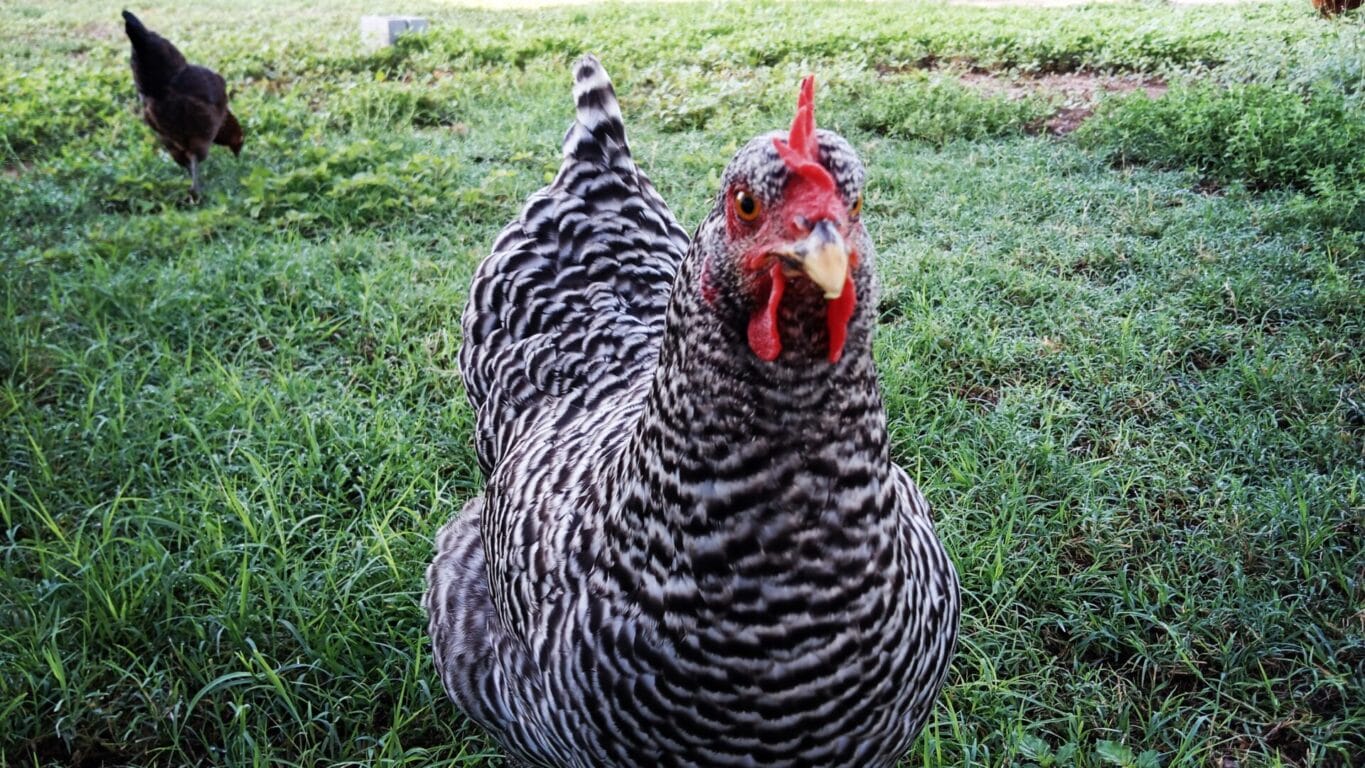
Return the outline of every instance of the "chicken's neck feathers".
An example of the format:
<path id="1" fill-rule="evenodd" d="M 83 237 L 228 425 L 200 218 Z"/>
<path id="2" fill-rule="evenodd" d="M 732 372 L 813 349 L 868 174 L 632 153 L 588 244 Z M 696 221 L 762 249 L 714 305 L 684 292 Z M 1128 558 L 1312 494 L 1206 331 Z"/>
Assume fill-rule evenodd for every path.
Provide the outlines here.
<path id="1" fill-rule="evenodd" d="M 644 560 L 642 589 L 667 592 L 664 582 L 684 574 L 690 588 L 715 576 L 744 578 L 743 567 L 725 554 L 739 555 L 761 547 L 765 559 L 791 569 L 841 561 L 854 551 L 871 560 L 892 543 L 897 522 L 884 410 L 878 390 L 867 317 L 860 318 L 851 329 L 847 351 L 839 362 L 830 364 L 818 348 L 810 357 L 784 356 L 771 363 L 758 360 L 745 344 L 742 330 L 724 327 L 706 306 L 691 278 L 697 262 L 690 257 L 684 264 L 670 307 L 658 362 L 646 400 L 612 470 L 617 497 L 608 505 L 622 558 Z"/>

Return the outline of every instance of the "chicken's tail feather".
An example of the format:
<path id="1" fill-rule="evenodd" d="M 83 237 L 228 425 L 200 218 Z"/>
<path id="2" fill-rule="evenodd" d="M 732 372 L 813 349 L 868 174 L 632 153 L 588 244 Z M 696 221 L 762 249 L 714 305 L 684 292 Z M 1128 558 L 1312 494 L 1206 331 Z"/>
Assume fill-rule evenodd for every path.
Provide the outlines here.
<path id="1" fill-rule="evenodd" d="M 131 42 L 136 46 L 143 45 L 148 42 L 149 31 L 141 21 L 134 14 L 127 10 L 122 10 L 122 16 L 125 22 L 125 31 Z"/>
<path id="2" fill-rule="evenodd" d="M 573 94 L 576 102 L 576 119 L 566 135 L 564 142 L 564 156 L 566 160 L 587 160 L 599 156 L 608 161 L 630 157 L 622 115 L 610 78 L 598 60 L 590 54 L 582 57 L 575 65 Z"/>
<path id="3" fill-rule="evenodd" d="M 504 229 L 474 276 L 464 314 L 460 367 L 470 401 L 477 413 L 476 435 L 480 465 L 490 473 L 512 445 L 549 418 L 591 409 L 610 410 L 647 388 L 677 270 L 688 247 L 688 237 L 628 152 L 621 111 L 608 76 L 595 58 L 586 55 L 574 67 L 576 118 L 565 139 L 563 163 L 551 184 L 530 197 L 520 215 Z"/>
<path id="4" fill-rule="evenodd" d="M 175 74 L 188 65 L 185 58 L 175 46 L 155 32 L 150 30 L 131 12 L 125 10 L 121 13 L 125 21 L 125 30 L 133 49 L 132 66 L 139 91 L 145 95 L 160 97 Z"/>

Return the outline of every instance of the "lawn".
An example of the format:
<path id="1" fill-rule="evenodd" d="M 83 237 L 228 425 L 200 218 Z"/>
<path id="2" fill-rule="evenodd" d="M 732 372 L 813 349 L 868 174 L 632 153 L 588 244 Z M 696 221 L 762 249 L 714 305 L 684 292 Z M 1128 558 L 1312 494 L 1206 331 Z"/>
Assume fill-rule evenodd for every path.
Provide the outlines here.
<path id="1" fill-rule="evenodd" d="M 883 293 L 877 351 L 897 459 L 921 482 L 963 579 L 965 613 L 958 656 L 942 699 L 906 766 L 1365 766 L 1365 22 L 1319 19 L 1304 0 L 1201 7 L 1142 2 L 1041 9 L 908 4 L 643 4 L 492 11 L 414 0 L 401 9 L 430 17 L 431 31 L 374 54 L 358 49 L 358 19 L 373 3 L 242 0 L 213 7 L 167 2 L 131 8 L 195 60 L 223 72 L 248 136 L 242 158 L 214 150 L 201 205 L 187 203 L 188 182 L 138 119 L 117 4 L 18 0 L 4 5 L 0 56 L 0 764 L 497 765 L 496 750 L 445 701 L 428 655 L 419 596 L 433 532 L 481 487 L 456 360 L 465 287 L 497 231 L 554 171 L 571 108 L 569 63 L 582 51 L 598 52 L 616 80 L 637 158 L 689 230 L 704 216 L 726 159 L 749 136 L 787 124 L 801 74 L 818 74 L 820 122 L 849 136 L 871 172 L 865 219 L 879 250 Z M 1085 101 L 1042 86 L 1058 77 L 1158 84 Z M 1049 118 L 1076 108 L 1080 129 L 1053 136 Z"/>

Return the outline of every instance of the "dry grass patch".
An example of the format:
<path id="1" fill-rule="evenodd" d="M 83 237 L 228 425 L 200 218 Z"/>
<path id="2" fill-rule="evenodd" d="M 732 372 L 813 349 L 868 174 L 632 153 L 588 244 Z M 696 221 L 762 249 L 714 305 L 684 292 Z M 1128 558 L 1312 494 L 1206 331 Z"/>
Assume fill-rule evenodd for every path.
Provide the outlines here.
<path id="1" fill-rule="evenodd" d="M 1124 94 L 1142 91 L 1150 98 L 1158 98 L 1166 93 L 1168 86 L 1164 80 L 1150 75 L 1139 74 L 1107 75 L 1090 72 L 1054 73 L 1035 75 L 1009 75 L 993 72 L 974 71 L 961 75 L 960 82 L 986 95 L 1007 97 L 1012 100 L 1020 100 L 1039 95 L 1058 104 L 1055 112 L 1031 128 L 1054 135 L 1063 135 L 1071 133 L 1093 114 L 1098 101 L 1108 94 Z"/>

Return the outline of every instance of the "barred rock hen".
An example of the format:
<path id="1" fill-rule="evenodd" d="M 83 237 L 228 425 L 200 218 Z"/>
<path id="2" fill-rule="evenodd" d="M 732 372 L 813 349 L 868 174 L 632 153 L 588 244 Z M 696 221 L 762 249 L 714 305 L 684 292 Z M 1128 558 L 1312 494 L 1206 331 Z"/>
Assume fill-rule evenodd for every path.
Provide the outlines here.
<path id="1" fill-rule="evenodd" d="M 122 14 L 132 49 L 131 64 L 145 122 L 152 128 L 175 161 L 190 173 L 192 180 L 191 195 L 197 198 L 202 194 L 199 166 L 207 157 L 212 144 L 216 143 L 230 148 L 238 156 L 243 143 L 243 130 L 229 108 L 225 80 L 213 70 L 188 63 L 179 50 L 166 39 L 146 28 L 136 16 L 125 10 Z"/>
<path id="2" fill-rule="evenodd" d="M 792 128 L 748 142 L 728 164 L 715 206 L 690 242 L 630 154 L 612 85 L 593 57 L 576 64 L 577 119 L 566 136 L 558 178 L 531 198 L 476 272 L 463 322 L 462 373 L 477 416 L 477 450 L 489 484 L 439 534 L 424 599 L 437 667 L 449 696 L 521 763 L 537 766 L 890 766 L 907 751 L 934 703 L 953 653 L 959 617 L 958 582 L 915 484 L 889 460 L 887 431 L 871 351 L 876 301 L 873 246 L 860 220 L 864 170 L 848 142 L 813 125 L 813 79 L 805 80 Z"/>

